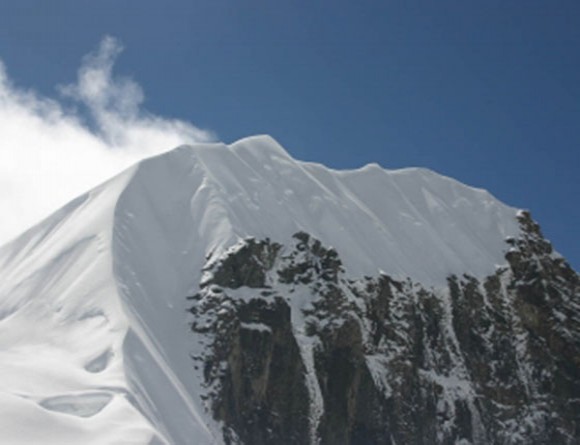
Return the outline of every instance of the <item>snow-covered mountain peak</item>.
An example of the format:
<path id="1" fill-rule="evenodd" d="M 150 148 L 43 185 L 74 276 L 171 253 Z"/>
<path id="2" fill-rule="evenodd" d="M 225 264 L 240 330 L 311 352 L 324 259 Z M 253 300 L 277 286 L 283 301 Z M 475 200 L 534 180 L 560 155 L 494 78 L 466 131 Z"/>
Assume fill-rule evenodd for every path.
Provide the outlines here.
<path id="1" fill-rule="evenodd" d="M 409 305 L 426 293 L 402 294 L 418 283 L 434 292 L 429 298 L 441 298 L 451 276 L 483 279 L 496 273 L 496 265 L 506 265 L 507 239 L 517 239 L 521 234 L 517 211 L 487 193 L 425 169 L 386 170 L 374 163 L 355 170 L 336 171 L 319 164 L 297 161 L 269 136 L 254 136 L 229 145 L 219 143 L 184 146 L 141 162 L 66 206 L 0 250 L 0 429 L 17 443 L 80 443 L 169 444 L 220 443 L 222 426 L 209 412 L 202 396 L 208 384 L 201 372 L 194 372 L 192 358 L 209 348 L 204 336 L 191 334 L 191 297 L 202 293 L 201 299 L 252 298 L 257 291 L 248 291 L 244 275 L 235 291 L 227 289 L 228 265 L 242 261 L 264 268 L 262 292 L 281 283 L 276 292 L 293 292 L 288 329 L 296 336 L 308 376 L 308 397 L 322 397 L 316 388 L 312 353 L 315 343 L 308 333 L 303 309 L 318 320 L 318 326 L 327 326 L 321 314 L 311 314 L 316 303 L 327 312 L 339 307 L 361 309 L 363 289 L 399 286 L 400 304 Z M 202 274 L 221 265 L 215 286 L 221 297 L 208 287 L 201 292 Z M 268 327 L 248 319 L 241 328 L 268 333 Z M 219 324 L 221 307 L 203 308 Z M 315 302 L 318 284 L 332 300 Z M 514 262 L 527 250 L 525 244 L 511 256 Z M 39 427 L 24 431 L 20 418 Z M 441 299 L 445 311 L 450 310 L 447 295 Z M 281 299 L 276 311 L 287 314 Z M 336 326 L 341 325 L 342 316 L 334 313 Z M 550 250 L 540 243 L 539 253 Z"/>

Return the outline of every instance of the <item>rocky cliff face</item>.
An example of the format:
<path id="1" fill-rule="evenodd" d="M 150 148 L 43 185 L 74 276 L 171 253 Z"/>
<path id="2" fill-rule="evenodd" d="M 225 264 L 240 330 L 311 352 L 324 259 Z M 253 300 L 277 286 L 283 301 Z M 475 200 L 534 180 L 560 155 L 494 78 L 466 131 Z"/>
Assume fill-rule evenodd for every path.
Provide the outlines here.
<path id="1" fill-rule="evenodd" d="M 222 425 L 226 444 L 481 444 L 580 443 L 580 281 L 578 275 L 552 249 L 527 211 L 518 215 L 522 236 L 506 239 L 506 264 L 484 279 L 468 276 L 449 276 L 447 288 L 429 288 L 410 280 L 398 281 L 387 275 L 349 279 L 337 252 L 303 232 L 295 234 L 291 246 L 268 240 L 245 239 L 220 258 L 207 260 L 199 292 L 191 298 L 192 329 L 204 338 L 204 352 L 193 358 L 194 366 L 203 372 L 207 408 Z"/>

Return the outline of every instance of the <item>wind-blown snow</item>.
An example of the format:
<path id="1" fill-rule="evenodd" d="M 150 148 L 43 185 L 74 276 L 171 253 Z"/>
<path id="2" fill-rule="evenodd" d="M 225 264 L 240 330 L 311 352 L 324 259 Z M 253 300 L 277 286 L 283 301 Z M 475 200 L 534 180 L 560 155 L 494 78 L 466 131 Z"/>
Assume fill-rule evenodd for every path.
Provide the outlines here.
<path id="1" fill-rule="evenodd" d="M 447 275 L 467 273 L 481 277 L 494 272 L 494 265 L 504 263 L 505 237 L 518 235 L 516 210 L 503 204 L 487 193 L 423 169 L 385 170 L 374 164 L 352 171 L 334 171 L 320 165 L 295 161 L 271 137 L 257 136 L 234 143 L 185 146 L 143 162 L 73 202 L 0 250 L 0 430 L 6 443 L 102 444 L 219 443 L 219 427 L 205 411 L 200 397 L 201 377 L 193 368 L 191 357 L 201 347 L 189 331 L 186 296 L 196 293 L 206 258 L 216 258 L 241 239 L 250 236 L 287 243 L 297 231 L 304 231 L 335 248 L 352 276 L 375 275 L 379 272 L 437 287 L 444 285 Z"/>

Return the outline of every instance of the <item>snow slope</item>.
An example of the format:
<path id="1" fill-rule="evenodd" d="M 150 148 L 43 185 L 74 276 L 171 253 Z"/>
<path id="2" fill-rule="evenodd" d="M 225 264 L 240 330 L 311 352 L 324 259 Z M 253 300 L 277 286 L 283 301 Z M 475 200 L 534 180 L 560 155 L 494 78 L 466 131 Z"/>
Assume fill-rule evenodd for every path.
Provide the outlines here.
<path id="1" fill-rule="evenodd" d="M 111 241 L 114 208 L 118 197 L 133 173 L 134 168 L 76 200 L 1 250 L 0 261 L 0 427 L 3 443 L 16 444 L 92 444 L 113 443 L 144 444 L 155 435 L 155 431 L 131 401 L 121 350 L 129 325 L 120 303 L 112 270 Z"/>
<path id="2" fill-rule="evenodd" d="M 423 169 L 385 170 L 374 164 L 352 171 L 333 171 L 323 166 L 293 160 L 271 137 L 255 136 L 230 145 L 214 144 L 181 147 L 143 162 L 74 201 L 0 250 L 0 430 L 6 443 L 103 444 L 219 443 L 219 427 L 206 415 L 200 395 L 201 379 L 192 369 L 191 355 L 202 347 L 189 332 L 186 297 L 196 292 L 206 258 L 216 258 L 242 238 L 252 236 L 286 243 L 297 231 L 305 231 L 338 251 L 348 272 L 358 276 L 383 271 L 401 280 L 409 277 L 425 285 L 442 286 L 449 274 L 469 273 L 479 278 L 493 272 L 495 265 L 504 263 L 505 237 L 517 235 L 516 209 L 506 206 L 487 193 Z"/>

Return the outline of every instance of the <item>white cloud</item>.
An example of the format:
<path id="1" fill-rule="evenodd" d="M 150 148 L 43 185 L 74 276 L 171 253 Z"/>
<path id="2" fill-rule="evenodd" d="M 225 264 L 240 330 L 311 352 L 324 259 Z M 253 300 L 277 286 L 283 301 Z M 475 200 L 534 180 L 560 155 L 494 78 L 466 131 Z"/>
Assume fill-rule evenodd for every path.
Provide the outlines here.
<path id="1" fill-rule="evenodd" d="M 111 37 L 104 37 L 97 51 L 84 58 L 78 73 L 77 83 L 60 87 L 63 98 L 59 101 L 16 87 L 9 78 L 0 59 L 0 206 L 3 216 L 0 226 L 0 244 L 4 243 L 73 198 L 141 159 L 170 149 L 184 143 L 212 140 L 214 135 L 187 122 L 154 115 L 142 109 L 144 94 L 140 86 L 132 79 L 113 75 L 114 61 L 123 49 L 118 41 Z M 74 103 L 74 107 L 66 106 L 66 101 Z"/>

